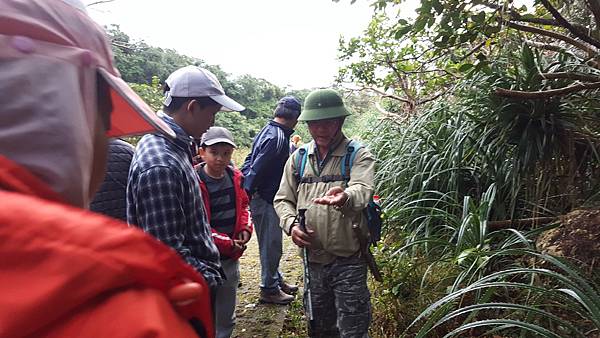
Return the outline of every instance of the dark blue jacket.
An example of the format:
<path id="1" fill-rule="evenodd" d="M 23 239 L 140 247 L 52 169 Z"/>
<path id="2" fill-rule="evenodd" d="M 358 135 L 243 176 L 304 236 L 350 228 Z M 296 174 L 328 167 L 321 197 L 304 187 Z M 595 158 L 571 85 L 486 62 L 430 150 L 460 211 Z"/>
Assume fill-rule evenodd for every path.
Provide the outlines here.
<path id="1" fill-rule="evenodd" d="M 90 210 L 127 222 L 126 211 L 126 191 L 129 168 L 131 163 L 134 152 L 134 147 L 130 144 L 119 139 L 112 139 L 108 146 L 107 168 L 105 178 L 103 182 L 90 205 Z"/>
<path id="2" fill-rule="evenodd" d="M 294 130 L 274 121 L 270 121 L 259 133 L 254 139 L 251 152 L 247 157 L 242 168 L 242 172 L 245 176 L 244 183 L 244 188 L 250 195 L 257 193 L 262 199 L 272 204 L 281 180 L 284 166 L 289 156 L 289 147 L 290 137 Z"/>

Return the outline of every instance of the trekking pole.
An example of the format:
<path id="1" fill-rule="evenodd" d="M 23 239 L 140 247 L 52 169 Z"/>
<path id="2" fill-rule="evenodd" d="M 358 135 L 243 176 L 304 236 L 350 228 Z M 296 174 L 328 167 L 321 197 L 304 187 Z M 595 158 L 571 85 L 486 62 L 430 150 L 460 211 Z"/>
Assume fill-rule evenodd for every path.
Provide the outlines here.
<path id="1" fill-rule="evenodd" d="M 311 338 L 312 336 L 312 330 L 314 326 L 314 320 L 312 302 L 311 296 L 310 281 L 310 276 L 308 256 L 308 251 L 306 247 L 303 247 L 303 254 L 304 276 L 305 302 L 305 306 L 306 316 L 308 320 L 308 333 Z M 307 233 L 305 213 L 306 213 L 307 209 L 299 209 L 299 227 L 303 232 Z"/>

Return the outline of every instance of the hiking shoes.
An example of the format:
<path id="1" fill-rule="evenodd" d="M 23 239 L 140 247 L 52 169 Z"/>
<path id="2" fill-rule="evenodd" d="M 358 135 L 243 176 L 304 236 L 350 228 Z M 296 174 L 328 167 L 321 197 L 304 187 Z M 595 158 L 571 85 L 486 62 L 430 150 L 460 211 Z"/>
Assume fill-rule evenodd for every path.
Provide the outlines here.
<path id="1" fill-rule="evenodd" d="M 294 300 L 294 296 L 288 294 L 277 288 L 277 291 L 273 292 L 271 291 L 267 292 L 261 289 L 260 295 L 259 302 L 264 303 L 270 303 L 275 304 L 286 305 L 290 303 Z"/>
<path id="2" fill-rule="evenodd" d="M 279 286 L 283 292 L 289 295 L 295 295 L 298 291 L 299 289 L 297 285 L 289 284 L 285 282 L 281 282 Z"/>

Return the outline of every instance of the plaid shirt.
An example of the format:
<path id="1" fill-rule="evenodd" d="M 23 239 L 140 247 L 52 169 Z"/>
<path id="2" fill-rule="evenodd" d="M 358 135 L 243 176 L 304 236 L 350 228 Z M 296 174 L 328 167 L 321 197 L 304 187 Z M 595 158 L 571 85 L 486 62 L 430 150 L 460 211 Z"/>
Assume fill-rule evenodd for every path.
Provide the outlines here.
<path id="1" fill-rule="evenodd" d="M 172 140 L 158 134 L 146 134 L 139 142 L 130 168 L 127 187 L 127 219 L 129 224 L 137 226 L 173 248 L 191 265 L 204 276 L 210 286 L 220 285 L 224 276 L 220 264 L 218 250 L 212 239 L 211 230 L 205 211 L 199 186 L 199 179 L 192 165 L 192 138 L 167 115 L 161 116 L 177 134 L 176 140 Z"/>

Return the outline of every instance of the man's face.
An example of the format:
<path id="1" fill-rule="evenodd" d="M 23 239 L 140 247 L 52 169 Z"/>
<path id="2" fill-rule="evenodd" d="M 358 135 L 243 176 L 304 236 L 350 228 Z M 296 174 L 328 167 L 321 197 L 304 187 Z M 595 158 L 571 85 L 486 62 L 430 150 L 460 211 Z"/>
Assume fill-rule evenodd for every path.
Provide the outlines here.
<path id="1" fill-rule="evenodd" d="M 186 130 L 191 136 L 197 139 L 201 138 L 202 134 L 207 130 L 214 125 L 216 113 L 220 111 L 222 107 L 218 105 L 212 105 L 206 106 L 201 108 L 197 101 L 192 101 L 191 104 L 192 119 L 190 129 L 189 131 Z"/>
<path id="2" fill-rule="evenodd" d="M 307 122 L 308 129 L 310 133 L 318 147 L 323 148 L 327 148 L 331 146 L 342 124 L 342 119 L 336 118 L 331 119 L 312 121 Z"/>

